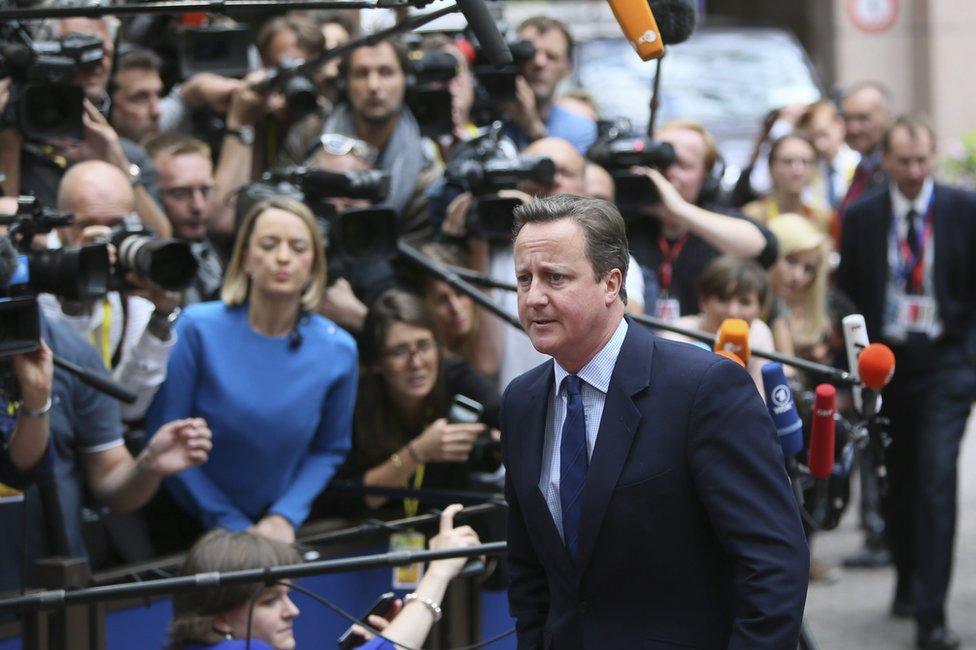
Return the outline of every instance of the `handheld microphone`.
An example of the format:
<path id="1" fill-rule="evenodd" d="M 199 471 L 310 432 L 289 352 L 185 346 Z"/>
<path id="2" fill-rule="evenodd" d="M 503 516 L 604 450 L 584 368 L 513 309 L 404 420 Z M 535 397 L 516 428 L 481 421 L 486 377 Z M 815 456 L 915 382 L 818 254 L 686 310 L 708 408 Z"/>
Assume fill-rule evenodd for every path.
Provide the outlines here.
<path id="1" fill-rule="evenodd" d="M 497 68 L 513 63 L 513 57 L 510 49 L 490 14 L 484 0 L 456 0 L 456 3 L 478 41 L 482 50 L 490 64 Z"/>
<path id="2" fill-rule="evenodd" d="M 827 478 L 833 469 L 835 453 L 835 424 L 836 402 L 836 390 L 834 386 L 827 384 L 821 384 L 816 387 L 809 449 L 808 454 L 808 464 L 811 476 L 818 480 Z"/>
<path id="3" fill-rule="evenodd" d="M 647 0 L 607 0 L 622 31 L 626 39 L 632 46 L 643 61 L 662 58 L 665 52 L 663 40 L 657 23 Z"/>
<path id="4" fill-rule="evenodd" d="M 880 343 L 871 343 L 863 349 L 858 359 L 858 375 L 863 386 L 861 391 L 863 402 L 863 414 L 868 417 L 873 416 L 879 410 L 881 397 L 880 392 L 890 381 L 895 371 L 895 359 L 894 354 L 888 346 Z"/>
<path id="5" fill-rule="evenodd" d="M 697 16 L 695 6 L 687 0 L 607 0 L 626 38 L 644 61 L 661 58 L 665 53 L 664 46 L 680 43 L 688 39 L 694 30 Z"/>
<path id="6" fill-rule="evenodd" d="M 858 358 L 862 350 L 869 345 L 866 324 L 863 315 L 857 314 L 852 314 L 842 318 L 842 325 L 849 371 L 854 381 L 859 381 Z M 855 409 L 859 413 L 864 414 L 862 389 L 860 385 L 855 384 L 852 388 L 852 393 Z"/>
<path id="7" fill-rule="evenodd" d="M 761 370 L 762 374 L 764 391 L 766 395 L 766 403 L 776 428 L 782 450 L 785 458 L 791 458 L 803 449 L 803 441 L 802 422 L 797 411 L 792 391 L 789 386 L 781 363 L 770 362 L 763 365 Z"/>
<path id="8" fill-rule="evenodd" d="M 749 339 L 749 324 L 743 319 L 728 318 L 723 321 L 717 334 L 714 351 L 717 353 L 723 350 L 736 355 L 741 361 L 742 365 L 748 364 L 750 356 Z"/>

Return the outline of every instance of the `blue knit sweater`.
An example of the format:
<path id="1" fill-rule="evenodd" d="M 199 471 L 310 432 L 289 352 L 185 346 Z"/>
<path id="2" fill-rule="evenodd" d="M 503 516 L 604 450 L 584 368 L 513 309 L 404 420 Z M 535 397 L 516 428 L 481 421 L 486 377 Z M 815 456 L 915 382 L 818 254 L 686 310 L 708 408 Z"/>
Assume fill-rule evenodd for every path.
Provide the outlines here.
<path id="1" fill-rule="evenodd" d="M 282 515 L 297 528 L 306 520 L 313 499 L 325 488 L 348 452 L 356 393 L 357 351 L 353 337 L 319 314 L 304 317 L 300 325 L 301 343 L 297 348 L 290 347 L 289 337 L 270 337 L 254 332 L 248 322 L 246 306 L 229 308 L 219 301 L 188 306 L 177 324 L 178 341 L 171 354 L 166 379 L 147 414 L 149 433 L 168 421 L 189 417 L 204 417 L 213 433 L 213 449 L 206 464 L 171 477 L 165 482 L 176 500 L 206 528 L 221 527 L 235 531 L 243 530 L 271 512 Z"/>

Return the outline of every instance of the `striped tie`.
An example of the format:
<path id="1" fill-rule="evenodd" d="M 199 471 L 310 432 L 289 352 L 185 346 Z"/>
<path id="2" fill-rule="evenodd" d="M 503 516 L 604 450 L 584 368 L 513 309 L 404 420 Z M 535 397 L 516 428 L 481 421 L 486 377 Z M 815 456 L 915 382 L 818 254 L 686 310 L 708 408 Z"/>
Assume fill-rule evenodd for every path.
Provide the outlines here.
<path id="1" fill-rule="evenodd" d="M 564 542 L 571 558 L 575 562 L 577 558 L 581 512 L 581 497 L 585 485 L 588 466 L 588 459 L 584 411 L 581 394 L 581 379 L 575 375 L 567 375 L 563 381 L 567 394 L 567 413 L 563 424 L 560 451 L 560 482 L 559 486 Z"/>

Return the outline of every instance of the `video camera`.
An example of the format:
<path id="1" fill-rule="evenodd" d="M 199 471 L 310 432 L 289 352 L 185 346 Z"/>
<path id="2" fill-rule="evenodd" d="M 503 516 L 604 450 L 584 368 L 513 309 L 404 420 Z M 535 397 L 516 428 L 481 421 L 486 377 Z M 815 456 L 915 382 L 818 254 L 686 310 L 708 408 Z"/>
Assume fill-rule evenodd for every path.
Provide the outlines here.
<path id="1" fill-rule="evenodd" d="M 514 63 L 497 68 L 488 63 L 479 48 L 472 69 L 476 81 L 475 98 L 471 119 L 477 125 L 487 125 L 505 118 L 503 105 L 517 101 L 516 80 L 521 71 L 521 67 L 535 57 L 535 48 L 530 40 L 517 40 L 508 43 Z"/>
<path id="2" fill-rule="evenodd" d="M 242 78 L 249 72 L 248 61 L 248 49 L 251 43 L 251 31 L 248 27 L 239 25 L 208 25 L 183 30 L 179 33 L 178 44 L 180 75 L 184 80 L 200 72 L 207 72 L 230 78 Z"/>
<path id="3" fill-rule="evenodd" d="M 341 259 L 353 260 L 389 258 L 397 253 L 396 212 L 390 208 L 379 206 L 339 211 L 330 199 L 337 198 L 364 199 L 376 204 L 382 202 L 389 192 L 390 178 L 388 173 L 380 170 L 352 171 L 341 173 L 291 166 L 271 170 L 264 173 L 261 180 L 242 188 L 237 201 L 236 217 L 238 226 L 255 205 L 266 199 L 282 196 L 295 199 L 308 205 L 321 225 L 326 241 L 326 253 L 330 268 Z M 329 278 L 335 277 L 335 273 L 329 272 Z"/>
<path id="4" fill-rule="evenodd" d="M 652 181 L 645 176 L 629 172 L 630 168 L 637 166 L 654 168 L 662 172 L 675 162 L 675 151 L 670 143 L 658 142 L 645 135 L 629 135 L 630 127 L 624 120 L 604 128 L 601 135 L 587 151 L 587 158 L 608 170 L 613 178 L 615 184 L 616 204 L 625 212 L 659 203 L 660 197 Z"/>
<path id="5" fill-rule="evenodd" d="M 102 64 L 104 56 L 103 43 L 98 37 L 79 34 L 68 34 L 55 41 L 34 41 L 22 26 L 15 23 L 0 30 L 0 42 L 5 43 L 0 50 L 0 78 L 9 77 L 13 80 L 8 103 L 0 118 L 0 128 L 15 127 L 27 140 L 44 141 L 60 138 L 82 139 L 83 135 L 82 121 L 84 92 L 75 82 L 78 72 L 95 69 Z"/>
<path id="6" fill-rule="evenodd" d="M 451 134 L 453 130 L 452 99 L 450 92 L 444 85 L 458 74 L 458 63 L 452 54 L 436 50 L 426 51 L 418 49 L 412 49 L 409 54 L 410 64 L 407 81 L 406 103 L 417 120 L 423 136 L 435 139 L 440 136 Z"/>
<path id="7" fill-rule="evenodd" d="M 177 240 L 158 238 L 153 231 L 147 228 L 135 214 L 124 215 L 119 224 L 113 227 L 110 242 L 116 247 L 117 257 L 112 279 L 112 288 L 119 289 L 127 288 L 124 278 L 130 271 L 169 291 L 180 291 L 187 288 L 192 282 L 198 270 L 198 263 L 188 243 Z"/>
<path id="8" fill-rule="evenodd" d="M 551 183 L 555 176 L 555 165 L 550 158 L 521 156 L 510 143 L 500 137 L 501 124 L 496 123 L 489 132 L 462 145 L 456 156 L 448 163 L 445 173 L 447 183 L 465 191 L 470 191 L 476 198 L 476 203 L 470 212 L 468 230 L 489 239 L 506 241 L 511 237 L 514 210 L 521 202 L 517 199 L 500 197 L 497 192 L 507 189 L 516 189 L 522 181 L 533 181 L 543 184 Z"/>
<path id="9" fill-rule="evenodd" d="M 304 59 L 285 59 L 276 66 L 268 71 L 268 76 L 262 81 L 255 85 L 255 90 L 260 93 L 265 94 L 276 91 L 284 95 L 288 113 L 292 119 L 299 119 L 315 111 L 318 106 L 318 89 L 306 68 Z"/>

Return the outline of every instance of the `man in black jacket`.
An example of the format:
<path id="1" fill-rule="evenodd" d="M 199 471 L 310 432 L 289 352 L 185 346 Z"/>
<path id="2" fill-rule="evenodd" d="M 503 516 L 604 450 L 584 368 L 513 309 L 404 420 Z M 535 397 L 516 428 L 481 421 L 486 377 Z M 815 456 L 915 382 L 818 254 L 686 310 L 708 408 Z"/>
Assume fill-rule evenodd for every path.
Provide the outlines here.
<path id="1" fill-rule="evenodd" d="M 888 129 L 881 146 L 890 181 L 851 206 L 843 226 L 838 286 L 849 294 L 865 317 L 871 340 L 882 340 L 894 349 L 898 366 L 894 378 L 885 391 L 883 414 L 890 418 L 892 443 L 886 455 L 889 483 L 885 504 L 888 539 L 899 576 L 892 611 L 893 615 L 917 617 L 919 647 L 936 649 L 957 648 L 960 641 L 946 627 L 944 604 L 950 579 L 956 514 L 957 459 L 970 408 L 976 394 L 976 264 L 976 194 L 935 183 L 931 173 L 935 159 L 934 135 L 930 127 L 914 117 L 901 117 Z"/>

